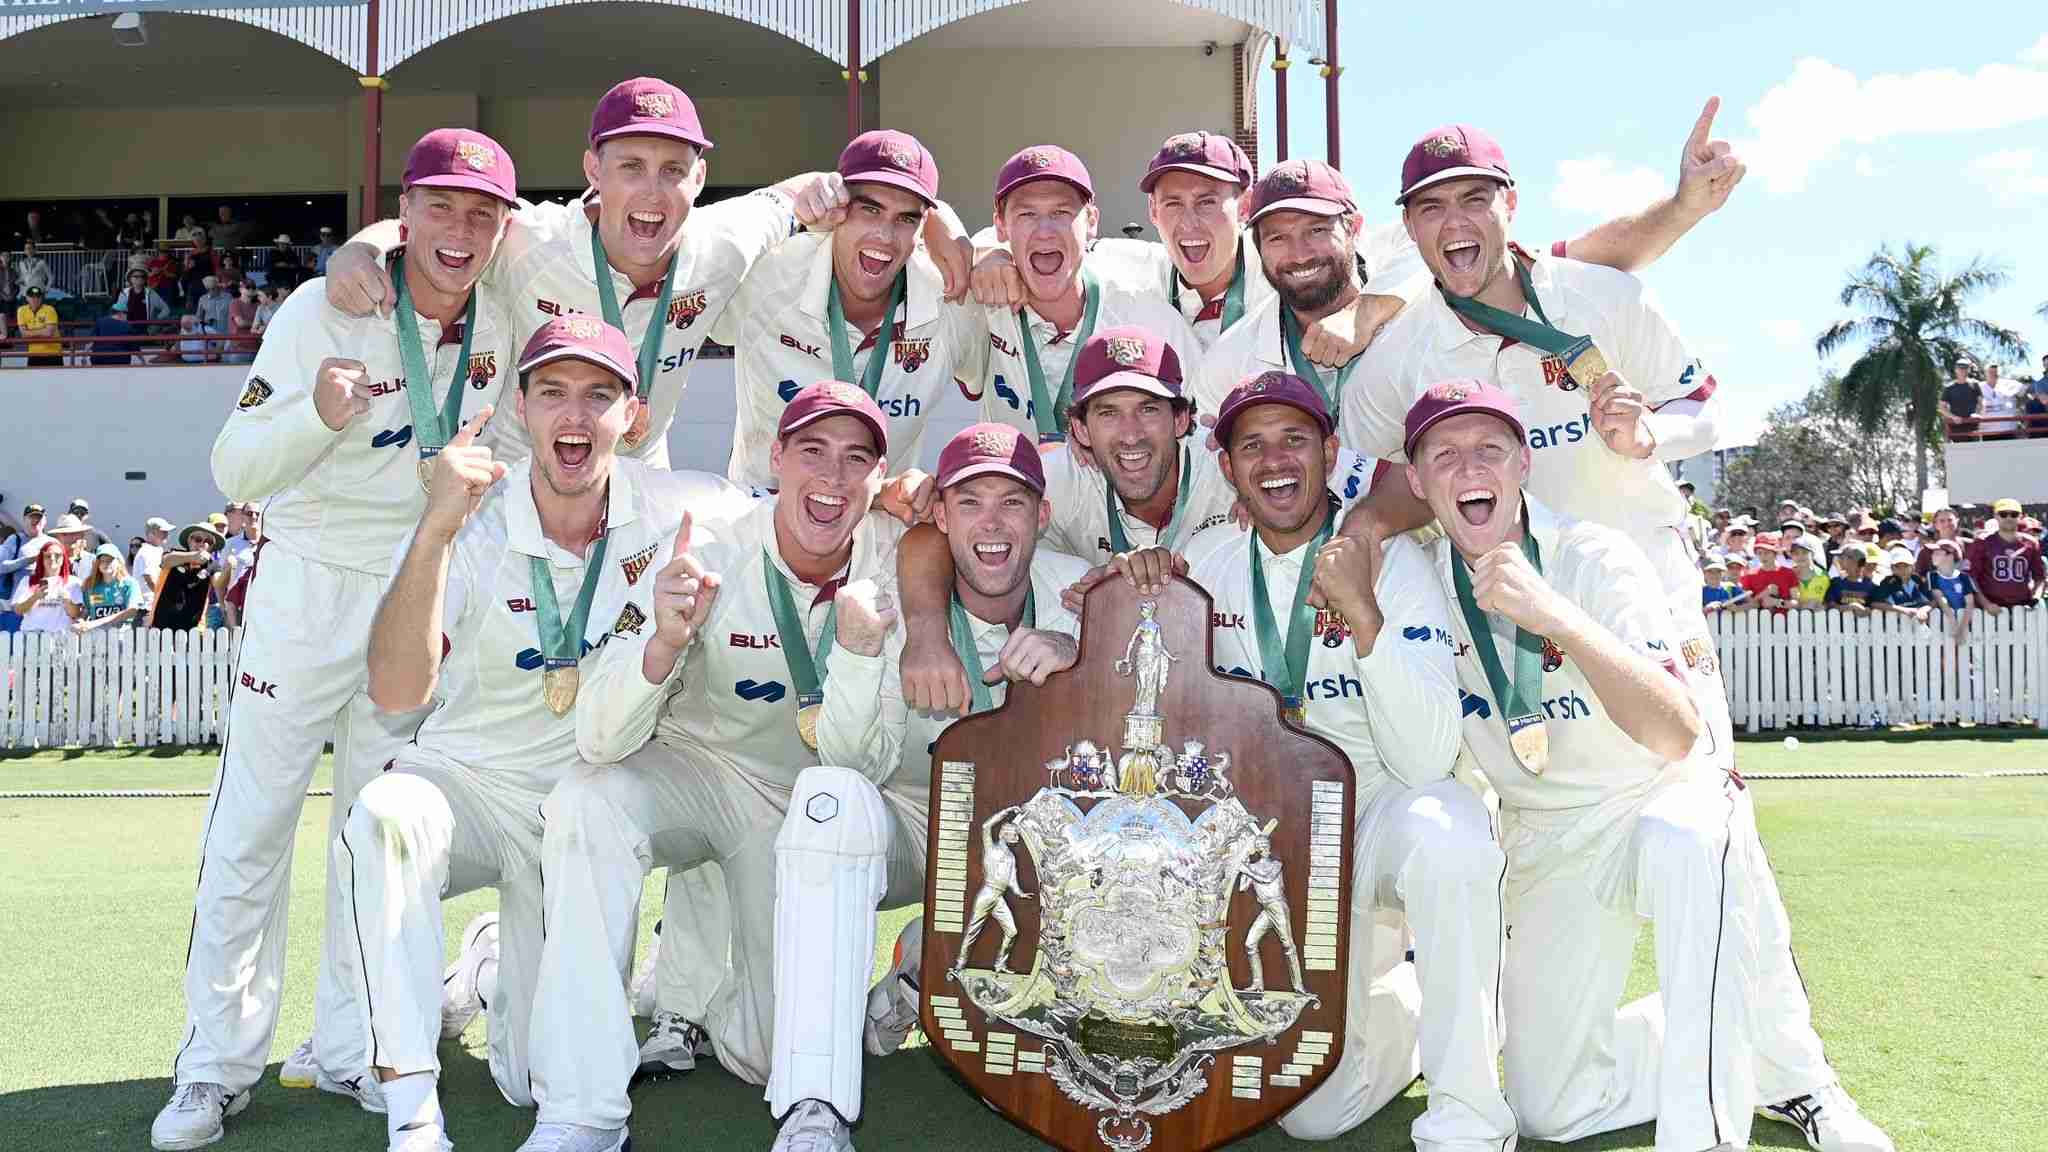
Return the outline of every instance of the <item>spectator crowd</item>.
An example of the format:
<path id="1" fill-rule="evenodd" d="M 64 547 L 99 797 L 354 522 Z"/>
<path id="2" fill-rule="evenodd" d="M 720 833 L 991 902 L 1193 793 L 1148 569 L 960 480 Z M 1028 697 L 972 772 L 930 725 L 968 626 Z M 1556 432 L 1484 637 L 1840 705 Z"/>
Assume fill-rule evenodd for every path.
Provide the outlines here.
<path id="1" fill-rule="evenodd" d="M 262 537 L 262 511 L 252 503 L 229 502 L 223 510 L 180 528 L 161 516 L 147 519 L 144 532 L 120 546 L 92 523 L 90 502 L 80 497 L 53 519 L 42 504 L 29 503 L 18 520 L 0 510 L 0 632 L 69 632 L 81 635 L 108 628 L 141 627 L 179 630 L 236 628 L 241 622 L 244 599 Z"/>
<path id="2" fill-rule="evenodd" d="M 1951 380 L 1942 391 L 1939 407 L 1948 438 L 1953 441 L 2001 440 L 2024 438 L 2048 438 L 2048 353 L 2041 357 L 2039 374 L 2032 378 L 2003 377 L 2001 365 L 1960 360 L 1953 367 Z"/>

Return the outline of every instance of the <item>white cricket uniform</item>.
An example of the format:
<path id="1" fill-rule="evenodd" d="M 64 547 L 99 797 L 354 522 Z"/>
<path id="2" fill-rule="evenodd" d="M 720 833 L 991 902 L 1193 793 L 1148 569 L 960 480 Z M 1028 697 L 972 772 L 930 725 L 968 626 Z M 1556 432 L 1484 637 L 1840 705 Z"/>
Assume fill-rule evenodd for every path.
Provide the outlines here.
<path id="1" fill-rule="evenodd" d="M 540 1120 L 617 1128 L 631 1111 L 625 1090 L 639 1060 L 621 977 L 631 958 L 637 905 L 644 876 L 654 866 L 682 869 L 711 860 L 721 865 L 733 914 L 731 972 L 704 1019 L 720 1065 L 755 1084 L 768 1081 L 775 1009 L 772 996 L 774 837 L 800 772 L 820 762 L 796 733 L 797 702 L 780 644 L 765 580 L 783 582 L 804 622 L 807 643 L 814 643 L 827 621 L 831 598 L 791 573 L 775 550 L 774 499 L 763 498 L 738 517 L 695 522 L 690 550 L 722 581 L 710 615 L 672 674 L 660 685 L 646 682 L 640 666 L 647 636 L 615 637 L 586 670 L 578 707 L 578 748 L 583 762 L 544 805 L 547 935 L 533 1020 L 535 1034 L 554 1038 L 531 1054 Z M 851 556 L 840 580 L 870 579 L 893 593 L 900 522 L 873 512 L 854 531 Z M 652 562 L 657 569 L 670 558 L 666 544 Z M 891 870 L 909 865 L 892 854 Z"/>
<path id="2" fill-rule="evenodd" d="M 969 308 L 980 314 L 987 337 L 974 355 L 965 358 L 955 369 L 970 400 L 983 404 L 985 420 L 1010 424 L 1036 436 L 1036 410 L 1022 342 L 1019 313 L 1008 308 Z M 1158 292 L 1137 287 L 1124 280 L 1101 277 L 1095 333 L 1120 325 L 1138 325 L 1164 340 L 1178 355 L 1184 376 L 1191 378 L 1202 361 L 1202 342 L 1183 316 Z M 1033 334 L 1049 400 L 1055 397 L 1081 341 L 1076 330 L 1062 331 L 1027 305 L 1022 314 Z"/>
<path id="3" fill-rule="evenodd" d="M 637 356 L 650 324 L 664 324 L 661 352 L 649 397 L 648 435 L 638 446 L 620 452 L 664 468 L 668 466 L 667 437 L 695 358 L 753 263 L 796 229 L 793 205 L 780 193 L 764 190 L 692 210 L 683 227 L 666 314 L 654 316 L 660 282 L 640 292 L 622 272 L 610 272 L 629 345 Z M 500 299 L 514 326 L 514 349 L 522 349 L 535 331 L 557 316 L 573 312 L 604 316 L 594 273 L 593 249 L 597 207 L 593 193 L 573 203 L 522 204 L 482 283 Z M 528 433 L 509 404 L 495 413 L 483 439 L 499 454 L 523 459 L 531 449 Z"/>
<path id="4" fill-rule="evenodd" d="M 1701 606 L 1701 575 L 1683 528 L 1687 507 L 1665 465 L 1715 447 L 1716 382 L 1685 346 L 1647 289 L 1627 272 L 1538 254 L 1531 269 L 1532 286 L 1551 324 L 1561 331 L 1592 336 L 1613 370 L 1661 410 L 1645 416 L 1658 442 L 1652 458 L 1632 461 L 1610 450 L 1592 429 L 1587 394 L 1565 373 L 1561 360 L 1532 347 L 1468 329 L 1435 290 L 1426 292 L 1389 323 L 1364 354 L 1343 399 L 1339 434 L 1345 445 L 1367 455 L 1401 461 L 1406 413 L 1432 384 L 1452 378 L 1475 378 L 1493 383 L 1516 399 L 1532 456 L 1526 490 L 1559 513 L 1616 528 L 1647 553 L 1672 610 L 1694 697 L 1708 728 L 1702 742 L 1722 769 L 1733 766 L 1732 733 L 1723 686 Z"/>
<path id="5" fill-rule="evenodd" d="M 417 719 L 379 716 L 367 699 L 367 640 L 396 546 L 414 527 L 425 504 L 395 320 L 349 317 L 330 307 L 318 280 L 280 307 L 211 453 L 214 481 L 230 500 L 266 500 L 263 550 L 248 591 L 227 737 L 203 835 L 201 869 L 185 980 L 188 1028 L 173 1069 L 176 1082 L 213 1081 L 239 1092 L 261 1077 L 276 1026 L 287 925 L 288 878 L 298 814 L 323 746 L 331 739 L 335 747 L 331 835 L 361 786 L 406 742 Z M 362 1068 L 366 1057 L 359 1010 L 349 1002 L 354 954 L 343 948 L 345 910 L 331 871 L 316 1009 L 316 1057 L 330 1071 Z M 512 360 L 511 328 L 486 295 L 480 298 L 461 403 L 465 415 L 495 400 Z M 370 409 L 335 433 L 321 420 L 311 395 L 319 364 L 330 356 L 359 360 L 367 371 Z M 457 365 L 461 341 L 432 320 L 419 319 L 438 407 Z"/>
<path id="6" fill-rule="evenodd" d="M 735 349 L 736 421 L 728 477 L 737 483 L 767 490 L 776 486 L 768 458 L 782 412 L 799 389 L 834 377 L 833 349 L 828 317 L 828 296 L 834 275 L 831 234 L 807 233 L 788 240 L 755 263 L 713 331 L 712 338 Z M 916 462 L 925 423 L 954 380 L 955 369 L 966 357 L 977 357 L 986 337 L 980 309 L 948 304 L 943 298 L 943 277 L 921 249 L 908 261 L 905 299 L 886 321 L 891 336 L 885 341 L 849 328 L 856 378 L 845 382 L 858 385 L 873 355 L 886 355 L 875 399 L 888 421 L 889 458 L 896 472 Z"/>
<path id="7" fill-rule="evenodd" d="M 1361 1124 L 1407 1087 L 1419 1071 L 1431 1085 L 1429 1109 L 1412 1124 L 1417 1147 L 1496 1147 L 1516 1131 L 1495 1071 L 1499 1042 L 1497 993 L 1502 951 L 1501 888 L 1505 864 L 1486 811 L 1474 793 L 1450 775 L 1458 753 L 1458 698 L 1448 602 L 1432 580 L 1427 556 L 1413 540 L 1400 536 L 1386 542 L 1375 592 L 1385 621 L 1370 655 L 1358 657 L 1347 623 L 1335 611 L 1317 611 L 1303 688 L 1307 727 L 1342 748 L 1356 773 L 1354 858 L 1345 1046 L 1331 1078 L 1280 1121 L 1290 1135 L 1328 1140 Z M 1252 548 L 1260 550 L 1267 600 L 1284 646 L 1291 623 L 1295 588 L 1312 543 L 1275 557 L 1251 531 L 1228 523 L 1203 533 L 1188 550 L 1189 576 L 1211 594 L 1213 654 L 1219 672 L 1278 682 L 1278 670 L 1265 675 L 1253 617 Z M 1405 928 L 1414 933 L 1415 963 L 1405 962 Z"/>
<path id="8" fill-rule="evenodd" d="M 370 1042 L 369 1066 L 437 1074 L 443 947 L 442 900 L 487 885 L 500 889 L 499 978 L 489 1005 L 491 1071 L 502 1093 L 515 1104 L 531 1104 L 526 1051 L 541 946 L 541 807 L 548 793 L 577 764 L 575 715 L 556 716 L 545 707 L 532 561 L 543 560 L 565 625 L 585 579 L 588 559 L 545 538 L 532 494 L 531 459 L 515 466 L 490 492 L 453 544 L 443 602 L 444 649 L 434 709 L 421 723 L 414 742 L 400 748 L 391 769 L 364 785 L 332 846 L 332 866 L 350 910 L 346 946 L 361 956 L 361 1005 Z M 619 459 L 608 490 L 606 551 L 581 641 L 584 652 L 652 628 L 645 593 L 632 603 L 637 586 L 652 586 L 653 556 L 672 542 L 684 507 L 711 516 L 744 500 L 742 492 L 714 475 L 657 470 L 638 460 Z"/>
<path id="9" fill-rule="evenodd" d="M 1790 951 L 1789 925 L 1755 827 L 1750 794 L 1704 754 L 1671 764 L 1633 742 L 1612 718 L 1574 661 L 1560 653 L 1547 662 L 1539 694 L 1549 740 L 1548 769 L 1534 777 L 1518 765 L 1462 613 L 1453 611 L 1466 747 L 1501 798 L 1502 838 L 1509 866 L 1505 907 L 1511 942 L 1503 975 L 1506 1089 L 1525 1137 L 1565 1142 L 1655 1119 L 1658 1152 L 1694 1152 L 1726 1142 L 1745 1147 L 1754 1105 L 1818 1091 L 1833 1082 Z M 1640 550 L 1618 531 L 1553 513 L 1532 497 L 1526 505 L 1547 583 L 1624 643 L 1683 679 L 1691 674 L 1674 653 L 1680 633 L 1661 599 L 1659 577 Z M 1620 1009 L 1640 919 L 1652 920 L 1660 992 Z M 1430 545 L 1441 589 L 1454 598 L 1449 540 Z M 1513 626 L 1490 615 L 1489 625 L 1512 677 Z"/>

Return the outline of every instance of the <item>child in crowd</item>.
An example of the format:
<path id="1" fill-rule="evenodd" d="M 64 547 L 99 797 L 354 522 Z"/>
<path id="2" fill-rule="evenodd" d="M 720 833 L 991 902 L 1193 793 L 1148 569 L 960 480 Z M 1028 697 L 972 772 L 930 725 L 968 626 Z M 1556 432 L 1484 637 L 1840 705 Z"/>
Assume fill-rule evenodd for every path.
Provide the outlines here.
<path id="1" fill-rule="evenodd" d="M 1915 558 L 1912 552 L 1903 547 L 1893 547 L 1886 557 L 1892 572 L 1878 584 L 1873 603 L 1878 609 L 1908 616 L 1923 624 L 1932 616 L 1933 608 L 1928 590 L 1913 571 Z"/>
<path id="2" fill-rule="evenodd" d="M 1825 544 L 1818 536 L 1803 534 L 1788 542 L 1788 549 L 1792 562 L 1792 570 L 1796 584 L 1794 593 L 1799 608 L 1810 610 L 1821 609 L 1832 581 L 1824 563 Z"/>
<path id="3" fill-rule="evenodd" d="M 1867 577 L 1875 562 L 1874 546 L 1857 547 L 1852 546 L 1843 548 L 1836 559 L 1842 570 L 1842 575 L 1830 581 L 1825 597 L 1825 605 L 1858 615 L 1868 614 L 1877 586 Z"/>
<path id="4" fill-rule="evenodd" d="M 1703 566 L 1703 611 L 1709 614 L 1748 606 L 1749 594 L 1728 578 L 1728 559 L 1717 552 L 1708 555 Z"/>

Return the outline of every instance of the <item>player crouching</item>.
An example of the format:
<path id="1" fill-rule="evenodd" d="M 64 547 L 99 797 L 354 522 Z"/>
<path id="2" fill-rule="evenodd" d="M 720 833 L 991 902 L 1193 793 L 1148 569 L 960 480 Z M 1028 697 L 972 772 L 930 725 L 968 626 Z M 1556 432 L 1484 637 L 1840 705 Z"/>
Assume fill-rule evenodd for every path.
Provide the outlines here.
<path id="1" fill-rule="evenodd" d="M 1431 547 L 1441 584 L 1461 609 L 1454 615 L 1466 745 L 1499 795 L 1508 874 L 1505 908 L 1511 941 L 1503 974 L 1506 1091 L 1524 1136 L 1562 1142 L 1655 1120 L 1657 1152 L 1746 1148 L 1753 1110 L 1797 1126 L 1821 1152 L 1892 1152 L 1892 1142 L 1862 1115 L 1826 1063 L 1789 950 L 1789 927 L 1756 829 L 1751 798 L 1740 778 L 1715 766 L 1688 684 L 1677 630 L 1653 565 L 1628 538 L 1608 528 L 1556 515 L 1523 492 L 1531 455 L 1514 402 L 1506 393 L 1472 379 L 1432 384 L 1406 415 L 1408 482 L 1446 531 Z M 1652 921 L 1660 994 L 1620 1008 L 1640 919 Z"/>
<path id="2" fill-rule="evenodd" d="M 437 1095 L 442 994 L 442 898 L 489 885 L 501 891 L 497 975 L 476 991 L 488 1008 L 491 1072 L 508 1101 L 530 1106 L 526 1039 L 541 950 L 540 804 L 576 761 L 573 707 L 582 655 L 611 637 L 647 628 L 652 599 L 634 567 L 674 536 L 683 506 L 738 490 L 702 473 L 669 473 L 614 454 L 636 415 L 634 360 L 623 333 L 593 317 L 573 314 L 538 329 L 518 363 L 517 415 L 533 441 L 532 456 L 509 470 L 473 439 L 490 411 L 481 412 L 436 456 L 428 504 L 375 618 L 369 649 L 369 693 L 379 708 L 400 713 L 442 700 L 386 771 L 363 788 L 333 845 L 331 865 L 350 911 L 348 949 L 361 957 L 359 1000 L 366 1010 L 371 1064 L 384 1089 L 392 1152 L 438 1152 L 449 1147 Z"/>

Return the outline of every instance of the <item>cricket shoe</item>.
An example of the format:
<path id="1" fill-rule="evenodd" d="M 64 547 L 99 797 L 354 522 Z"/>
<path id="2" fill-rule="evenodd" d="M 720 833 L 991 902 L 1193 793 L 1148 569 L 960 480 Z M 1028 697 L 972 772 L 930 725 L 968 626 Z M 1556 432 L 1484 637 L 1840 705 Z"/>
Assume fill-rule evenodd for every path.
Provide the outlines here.
<path id="1" fill-rule="evenodd" d="M 479 976 L 484 963 L 497 961 L 499 953 L 499 912 L 491 911 L 477 915 L 465 928 L 461 936 L 462 949 L 455 961 L 444 971 L 440 1034 L 443 1040 L 457 1039 L 466 1028 L 485 1008 L 480 992 Z"/>
<path id="2" fill-rule="evenodd" d="M 222 1084 L 208 1082 L 189 1082 L 176 1085 L 170 1099 L 153 1121 L 151 1129 L 151 1146 L 161 1152 L 174 1152 L 205 1147 L 221 1140 L 225 1118 L 239 1113 L 249 1104 L 250 1092 L 230 1094 Z"/>
<path id="3" fill-rule="evenodd" d="M 829 1106 L 821 1101 L 808 1098 L 797 1103 L 784 1118 L 771 1152 L 854 1152 L 849 1125 Z"/>
<path id="4" fill-rule="evenodd" d="M 313 1053 L 313 1040 L 309 1038 L 299 1045 L 281 1067 L 278 1076 L 279 1085 L 292 1089 L 317 1088 L 322 1091 L 354 1099 L 364 1111 L 383 1114 L 386 1110 L 381 1087 L 374 1078 L 366 1073 L 345 1079 L 332 1076 L 319 1063 Z"/>
<path id="5" fill-rule="evenodd" d="M 872 1055 L 888 1055 L 902 1047 L 919 1023 L 919 980 L 921 976 L 922 940 L 922 920 L 917 918 L 909 921 L 899 934 L 891 967 L 871 989 L 867 1001 L 864 1037 L 866 1050 Z"/>
<path id="6" fill-rule="evenodd" d="M 710 1049 L 707 1035 L 703 1029 L 678 1013 L 659 1011 L 653 1016 L 650 1030 L 639 1051 L 639 1061 L 634 1080 L 661 1079 L 684 1074 L 694 1070 L 698 1056 L 708 1054 Z"/>
<path id="7" fill-rule="evenodd" d="M 389 1142 L 387 1152 L 453 1152 L 453 1143 L 447 1139 L 444 1129 L 437 1124 L 402 1130 Z"/>
<path id="8" fill-rule="evenodd" d="M 624 1125 L 618 1129 L 603 1129 L 581 1125 L 561 1123 L 539 1123 L 516 1152 L 630 1152 L 631 1145 L 628 1130 Z"/>
<path id="9" fill-rule="evenodd" d="M 1818 1152 L 1895 1152 L 1895 1145 L 1879 1128 L 1861 1114 L 1855 1102 L 1837 1082 L 1812 1094 L 1795 1097 L 1779 1103 L 1761 1106 L 1757 1110 L 1761 1116 L 1797 1127 L 1803 1132 L 1810 1146 Z"/>

